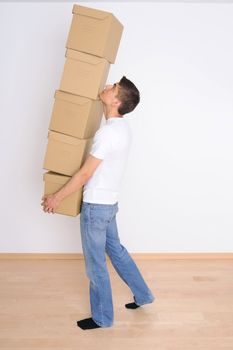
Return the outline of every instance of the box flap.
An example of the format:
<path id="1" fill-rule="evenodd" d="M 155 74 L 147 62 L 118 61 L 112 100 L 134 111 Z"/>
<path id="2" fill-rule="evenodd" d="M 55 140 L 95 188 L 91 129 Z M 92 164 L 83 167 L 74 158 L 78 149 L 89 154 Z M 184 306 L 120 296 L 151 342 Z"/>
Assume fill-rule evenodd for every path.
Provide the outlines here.
<path id="1" fill-rule="evenodd" d="M 108 12 L 94 9 L 87 7 L 82 6 L 74 4 L 72 11 L 73 14 L 79 14 L 84 16 L 91 17 L 101 20 L 102 20 L 110 16 L 112 16 L 112 14 Z"/>
<path id="2" fill-rule="evenodd" d="M 80 145 L 87 140 L 85 139 L 81 139 L 64 134 L 50 130 L 49 129 L 48 134 L 49 139 L 61 142 L 70 144 L 76 146 Z"/>
<path id="3" fill-rule="evenodd" d="M 89 99 L 89 98 L 76 95 L 70 93 L 64 92 L 60 90 L 56 90 L 55 93 L 54 98 L 62 100 L 79 105 L 84 105 L 93 102 L 93 100 Z"/>
<path id="4" fill-rule="evenodd" d="M 43 178 L 44 181 L 49 182 L 61 184 L 65 184 L 67 182 L 71 179 L 71 176 L 63 175 L 53 172 L 49 171 L 49 172 L 44 173 Z"/>
<path id="5" fill-rule="evenodd" d="M 66 51 L 65 56 L 72 59 L 83 62 L 95 65 L 102 63 L 106 63 L 109 62 L 105 59 L 104 58 L 95 56 L 90 54 L 84 53 L 83 52 L 70 49 L 66 49 Z"/>

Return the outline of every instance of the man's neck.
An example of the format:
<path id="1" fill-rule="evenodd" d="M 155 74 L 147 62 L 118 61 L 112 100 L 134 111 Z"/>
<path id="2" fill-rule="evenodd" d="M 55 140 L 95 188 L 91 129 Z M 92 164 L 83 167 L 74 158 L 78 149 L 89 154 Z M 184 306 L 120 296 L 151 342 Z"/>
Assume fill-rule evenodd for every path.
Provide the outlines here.
<path id="1" fill-rule="evenodd" d="M 108 109 L 105 105 L 103 109 L 104 111 L 104 115 L 106 120 L 108 120 L 110 118 L 123 118 L 123 116 L 118 113 L 119 112 L 113 109 Z"/>

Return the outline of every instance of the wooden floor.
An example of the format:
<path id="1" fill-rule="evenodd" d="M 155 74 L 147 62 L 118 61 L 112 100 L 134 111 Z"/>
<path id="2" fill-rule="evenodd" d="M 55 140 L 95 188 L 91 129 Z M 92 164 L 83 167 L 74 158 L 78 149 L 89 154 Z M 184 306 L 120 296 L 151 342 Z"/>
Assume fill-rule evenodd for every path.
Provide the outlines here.
<path id="1" fill-rule="evenodd" d="M 0 349 L 5 350 L 54 350 L 77 350 L 81 349 L 106 350 L 135 350 L 140 349 L 155 350 L 220 350 L 233 350 L 233 260 L 137 260 L 136 262 L 146 281 L 154 293 L 156 298 L 155 302 L 134 310 L 129 310 L 124 307 L 125 303 L 133 301 L 131 292 L 117 274 L 108 260 L 108 264 L 112 287 L 115 316 L 113 327 L 90 330 L 83 330 L 77 327 L 76 321 L 91 316 L 89 302 L 89 281 L 85 275 L 84 260 L 0 260 Z"/>

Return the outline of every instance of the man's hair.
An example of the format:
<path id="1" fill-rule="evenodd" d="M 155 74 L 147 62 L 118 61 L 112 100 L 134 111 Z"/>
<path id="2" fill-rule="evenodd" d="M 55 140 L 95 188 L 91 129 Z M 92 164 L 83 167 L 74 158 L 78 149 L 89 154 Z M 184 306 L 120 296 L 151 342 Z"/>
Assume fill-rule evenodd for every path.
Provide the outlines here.
<path id="1" fill-rule="evenodd" d="M 120 79 L 119 86 L 120 84 L 119 91 L 117 97 L 121 102 L 120 106 L 118 109 L 119 114 L 123 115 L 132 111 L 133 111 L 135 107 L 136 107 L 140 100 L 140 95 L 139 91 L 133 83 L 128 79 L 124 76 Z"/>

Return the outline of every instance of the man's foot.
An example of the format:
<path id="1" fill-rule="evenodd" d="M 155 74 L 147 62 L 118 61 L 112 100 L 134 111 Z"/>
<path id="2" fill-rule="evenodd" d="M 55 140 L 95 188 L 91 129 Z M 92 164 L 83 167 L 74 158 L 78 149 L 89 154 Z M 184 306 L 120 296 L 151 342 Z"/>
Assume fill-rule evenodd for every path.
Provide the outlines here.
<path id="1" fill-rule="evenodd" d="M 100 326 L 94 322 L 95 321 L 91 318 L 87 318 L 79 321 L 77 321 L 77 325 L 82 329 L 84 330 L 89 329 L 100 328 Z"/>
<path id="2" fill-rule="evenodd" d="M 140 307 L 140 306 L 133 302 L 131 303 L 125 304 L 125 307 L 129 309 L 135 309 L 139 307 Z"/>
<path id="3" fill-rule="evenodd" d="M 125 304 L 125 307 L 129 309 L 135 309 L 141 306 L 138 305 L 134 302 L 131 303 Z M 135 296 L 134 299 L 135 301 Z"/>

